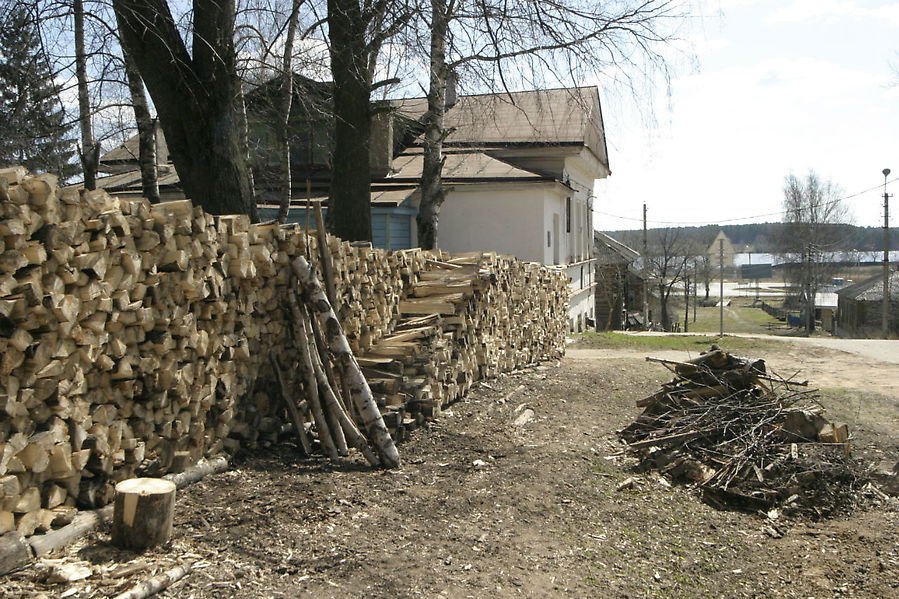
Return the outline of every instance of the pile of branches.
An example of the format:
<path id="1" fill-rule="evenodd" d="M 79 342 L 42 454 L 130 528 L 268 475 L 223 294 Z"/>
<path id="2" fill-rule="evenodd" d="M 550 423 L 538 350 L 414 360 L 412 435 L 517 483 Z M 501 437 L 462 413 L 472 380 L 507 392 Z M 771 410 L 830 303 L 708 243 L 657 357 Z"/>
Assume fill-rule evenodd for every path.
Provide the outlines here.
<path id="1" fill-rule="evenodd" d="M 808 383 L 788 380 L 768 373 L 764 360 L 741 358 L 712 345 L 711 350 L 686 363 L 652 358 L 646 360 L 662 364 L 674 373 L 674 379 L 652 395 L 638 401 L 636 406 L 646 408 L 636 421 L 617 433 L 628 444 L 627 452 L 638 459 L 640 469 L 661 471 L 677 482 L 696 482 L 709 502 L 722 508 L 765 509 L 780 506 L 791 512 L 823 517 L 850 505 L 863 482 L 856 464 L 849 458 L 848 427 L 830 423 L 822 416 L 823 408 L 816 400 L 816 390 L 808 390 Z"/>

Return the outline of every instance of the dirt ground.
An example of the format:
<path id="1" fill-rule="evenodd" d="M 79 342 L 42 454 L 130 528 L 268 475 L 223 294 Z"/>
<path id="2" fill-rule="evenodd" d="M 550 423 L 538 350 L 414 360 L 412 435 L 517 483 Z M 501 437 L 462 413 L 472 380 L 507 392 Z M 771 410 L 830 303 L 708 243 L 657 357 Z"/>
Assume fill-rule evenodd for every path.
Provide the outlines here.
<path id="1" fill-rule="evenodd" d="M 336 461 L 304 457 L 289 443 L 238 459 L 232 470 L 206 479 L 179 492 L 174 539 L 166 547 L 138 554 L 112 549 L 106 532 L 99 531 L 55 558 L 84 562 L 92 575 L 74 583 L 52 583 L 44 579 L 52 562 L 7 576 L 0 587 L 0 597 L 108 597 L 178 563 L 194 562 L 194 571 L 158 597 L 593 597 L 899 597 L 899 500 L 859 496 L 860 505 L 848 515 L 815 521 L 718 510 L 702 502 L 694 488 L 671 485 L 654 474 L 638 475 L 635 487 L 616 490 L 631 475 L 614 432 L 631 422 L 639 412 L 633 403 L 670 378 L 664 368 L 643 361 L 645 354 L 683 359 L 686 353 L 570 349 L 560 365 L 546 365 L 486 382 L 401 446 L 402 467 L 391 471 L 371 471 L 360 458 Z M 828 349 L 784 343 L 783 351 L 763 356 L 774 370 L 830 388 L 824 402 L 831 420 L 847 420 L 853 433 L 853 457 L 866 464 L 899 457 L 899 368 Z M 512 422 L 529 409 L 534 417 L 520 427 Z"/>

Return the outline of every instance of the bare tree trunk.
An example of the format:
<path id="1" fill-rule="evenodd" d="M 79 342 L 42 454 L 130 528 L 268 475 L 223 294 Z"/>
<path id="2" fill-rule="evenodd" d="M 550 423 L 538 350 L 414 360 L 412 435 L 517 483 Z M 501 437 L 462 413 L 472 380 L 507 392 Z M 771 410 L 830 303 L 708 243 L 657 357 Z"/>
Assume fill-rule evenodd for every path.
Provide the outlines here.
<path id="1" fill-rule="evenodd" d="M 368 241 L 372 239 L 369 153 L 371 124 L 370 101 L 371 85 L 366 46 L 366 22 L 358 0 L 328 0 L 328 16 L 332 78 L 334 83 L 333 105 L 335 121 L 335 138 L 332 177 L 328 202 L 327 222 L 329 232 L 347 241 Z"/>
<path id="2" fill-rule="evenodd" d="M 291 195 L 291 153 L 289 137 L 289 124 L 292 100 L 293 85 L 292 56 L 300 5 L 304 0 L 293 0 L 292 11 L 289 18 L 282 63 L 282 92 L 280 109 L 278 114 L 279 120 L 277 127 L 278 154 L 281 165 L 280 182 L 280 195 L 278 221 L 285 224 L 288 218 Z"/>
<path id="3" fill-rule="evenodd" d="M 123 55 L 127 80 L 138 131 L 139 145 L 139 154 L 138 161 L 140 166 L 142 189 L 143 194 L 152 204 L 160 201 L 158 183 L 155 124 L 150 114 L 143 83 L 136 65 L 130 55 L 123 47 Z"/>
<path id="4" fill-rule="evenodd" d="M 84 23 L 84 13 L 83 0 L 74 0 L 73 5 L 75 44 L 75 55 L 81 141 L 80 160 L 82 165 L 85 189 L 91 190 L 96 189 L 96 180 L 99 162 L 100 146 L 94 139 L 91 120 L 91 111 L 88 91 Z"/>
<path id="5" fill-rule="evenodd" d="M 248 214 L 254 222 L 258 219 L 253 195 L 252 180 L 247 161 L 243 102 L 237 70 L 234 44 L 235 0 L 195 0 L 193 4 L 193 41 L 190 53 L 179 33 L 167 3 L 163 0 L 113 0 L 121 38 L 138 67 L 159 115 L 173 162 L 177 170 L 186 196 L 212 214 Z"/>
<path id="6" fill-rule="evenodd" d="M 442 171 L 444 160 L 442 153 L 442 145 L 445 137 L 444 122 L 446 106 L 447 69 L 446 60 L 446 40 L 448 24 L 447 0 L 431 0 L 430 79 L 428 97 L 428 110 L 425 121 L 423 164 L 421 183 L 421 196 L 417 221 L 419 246 L 425 249 L 433 249 L 437 248 L 439 211 L 447 193 L 442 184 Z"/>
<path id="7" fill-rule="evenodd" d="M 250 215 L 253 220 L 257 220 L 258 215 L 258 211 L 255 192 L 255 185 L 253 172 L 251 166 L 251 160 L 249 144 L 249 126 L 248 122 L 245 97 L 241 90 L 238 94 L 237 104 L 239 113 L 239 143 L 240 153 L 243 159 L 246 170 L 246 174 L 249 184 L 249 193 Z"/>
<path id="8" fill-rule="evenodd" d="M 659 285 L 660 296 L 659 297 L 660 301 L 661 321 L 663 330 L 669 331 L 671 327 L 670 317 L 668 307 L 668 302 L 669 296 L 666 292 L 666 286 L 664 282 L 660 282 Z"/>

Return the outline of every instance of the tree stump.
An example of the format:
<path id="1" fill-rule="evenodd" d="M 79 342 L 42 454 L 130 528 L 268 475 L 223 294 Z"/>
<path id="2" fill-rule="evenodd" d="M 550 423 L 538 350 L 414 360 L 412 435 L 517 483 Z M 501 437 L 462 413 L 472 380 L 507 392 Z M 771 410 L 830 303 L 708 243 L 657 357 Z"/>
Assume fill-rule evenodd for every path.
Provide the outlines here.
<path id="1" fill-rule="evenodd" d="M 133 549 L 143 549 L 166 542 L 172 534 L 176 485 L 171 481 L 154 478 L 134 478 L 117 483 L 112 530 L 112 543 L 118 547 Z"/>

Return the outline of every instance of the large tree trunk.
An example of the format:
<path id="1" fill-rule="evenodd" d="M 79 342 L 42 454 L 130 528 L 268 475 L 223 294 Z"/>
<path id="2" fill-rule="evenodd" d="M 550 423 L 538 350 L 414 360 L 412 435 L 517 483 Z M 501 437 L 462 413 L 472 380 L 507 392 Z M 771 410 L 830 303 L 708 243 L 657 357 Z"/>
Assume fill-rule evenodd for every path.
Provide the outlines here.
<path id="1" fill-rule="evenodd" d="M 139 71 L 130 54 L 123 49 L 126 75 L 138 131 L 139 147 L 139 154 L 138 161 L 140 166 L 142 189 L 143 194 L 152 204 L 160 201 L 158 183 L 155 124 L 151 116 Z"/>
<path id="2" fill-rule="evenodd" d="M 446 39 L 448 23 L 446 0 L 431 0 L 430 78 L 424 140 L 423 167 L 421 183 L 421 198 L 417 217 L 418 243 L 423 249 L 433 249 L 437 248 L 439 211 L 447 193 L 442 184 L 442 170 L 444 162 L 442 148 L 445 135 L 444 120 L 446 105 L 447 69 L 446 60 Z"/>
<path id="3" fill-rule="evenodd" d="M 288 218 L 291 195 L 292 177 L 290 166 L 291 162 L 289 135 L 289 124 L 292 100 L 293 83 L 292 60 L 293 48 L 300 6 L 303 0 L 293 0 L 292 11 L 289 18 L 282 63 L 282 79 L 281 102 L 278 113 L 277 136 L 279 161 L 281 165 L 280 182 L 280 191 L 278 221 L 285 224 Z"/>
<path id="4" fill-rule="evenodd" d="M 666 285 L 663 283 L 659 283 L 660 299 L 661 322 L 663 330 L 669 331 L 671 323 L 668 307 L 668 301 L 669 297 L 666 291 Z"/>
<path id="5" fill-rule="evenodd" d="M 194 0 L 192 57 L 180 36 L 168 6 L 164 0 L 113 0 L 123 44 L 132 55 L 156 107 L 172 158 L 187 197 L 212 214 L 244 213 L 257 220 L 250 175 L 244 148 L 241 143 L 241 94 L 236 68 L 233 38 L 235 15 L 235 0 Z"/>
<path id="6" fill-rule="evenodd" d="M 87 78 L 84 21 L 84 15 L 83 0 L 74 0 L 73 5 L 75 44 L 75 58 L 80 131 L 81 138 L 80 159 L 82 165 L 85 189 L 92 190 L 96 189 L 96 180 L 99 162 L 100 146 L 95 140 L 93 135 Z"/>
<path id="7" fill-rule="evenodd" d="M 333 165 L 327 216 L 328 229 L 332 234 L 349 241 L 370 241 L 372 237 L 371 229 L 369 152 L 371 123 L 370 101 L 371 79 L 367 62 L 366 39 L 366 21 L 357 0 L 328 0 L 328 16 L 332 78 L 334 83 L 333 104 L 335 123 L 335 143 L 332 159 Z"/>

